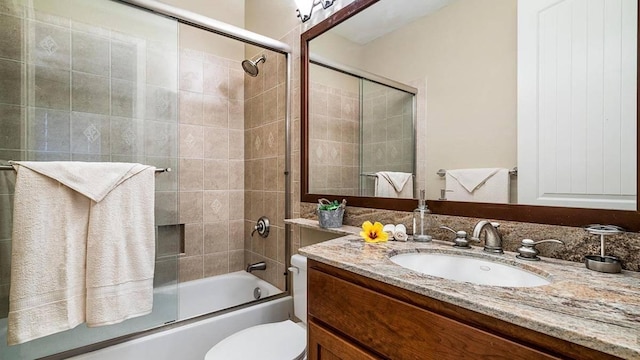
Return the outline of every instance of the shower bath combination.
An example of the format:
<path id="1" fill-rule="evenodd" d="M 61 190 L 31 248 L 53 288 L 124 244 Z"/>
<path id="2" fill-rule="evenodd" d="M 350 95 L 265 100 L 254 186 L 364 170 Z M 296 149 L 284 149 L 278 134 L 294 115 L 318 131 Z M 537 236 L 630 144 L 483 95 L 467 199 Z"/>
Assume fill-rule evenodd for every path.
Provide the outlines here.
<path id="1" fill-rule="evenodd" d="M 252 77 L 256 77 L 259 73 L 258 63 L 266 61 L 266 57 L 263 53 L 260 57 L 255 60 L 247 60 L 249 59 L 243 60 L 241 64 L 243 69 L 248 75 Z"/>

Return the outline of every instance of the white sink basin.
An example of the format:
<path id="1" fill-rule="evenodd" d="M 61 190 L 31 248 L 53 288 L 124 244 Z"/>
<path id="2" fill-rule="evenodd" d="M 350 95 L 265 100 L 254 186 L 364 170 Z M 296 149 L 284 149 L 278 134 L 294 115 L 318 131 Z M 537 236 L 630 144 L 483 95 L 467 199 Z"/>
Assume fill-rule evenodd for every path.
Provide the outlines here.
<path id="1" fill-rule="evenodd" d="M 405 253 L 390 257 L 391 261 L 410 270 L 432 276 L 453 280 L 483 285 L 507 287 L 531 287 L 547 285 L 552 282 L 542 276 L 520 268 L 488 260 L 473 257 L 439 253 Z"/>

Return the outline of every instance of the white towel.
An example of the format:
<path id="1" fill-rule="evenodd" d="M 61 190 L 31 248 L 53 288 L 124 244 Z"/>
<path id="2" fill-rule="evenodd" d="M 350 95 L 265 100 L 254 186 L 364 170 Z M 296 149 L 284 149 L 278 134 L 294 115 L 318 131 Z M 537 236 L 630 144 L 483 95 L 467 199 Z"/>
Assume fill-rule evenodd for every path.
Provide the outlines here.
<path id="1" fill-rule="evenodd" d="M 375 196 L 378 197 L 401 198 L 413 198 L 413 176 L 411 173 L 382 171 L 376 173 L 375 184 Z"/>
<path id="2" fill-rule="evenodd" d="M 92 325 L 116 323 L 131 317 L 147 314 L 151 311 L 153 274 L 155 251 L 153 211 L 154 187 L 154 168 L 138 164 L 114 163 L 42 162 L 17 162 L 16 167 L 18 172 L 16 184 L 12 241 L 12 260 L 8 333 L 8 344 L 13 345 L 72 328 L 85 321 Z"/>
<path id="3" fill-rule="evenodd" d="M 393 240 L 394 239 L 395 225 L 393 224 L 387 224 L 383 226 L 383 231 L 387 233 L 389 240 Z"/>
<path id="4" fill-rule="evenodd" d="M 93 204 L 89 225 L 87 243 L 87 273 L 86 282 L 87 290 L 86 323 L 91 327 L 118 323 L 130 318 L 145 315 L 151 312 L 153 303 L 153 282 L 155 258 L 154 199 L 154 168 L 149 168 L 123 182 L 110 192 L 102 201 Z"/>
<path id="5" fill-rule="evenodd" d="M 447 170 L 446 175 L 446 184 L 447 200 L 458 201 L 466 201 L 496 203 L 509 203 L 510 178 L 508 169 L 494 168 L 480 168 L 478 169 L 467 169 Z"/>
<path id="6" fill-rule="evenodd" d="M 394 236 L 395 240 L 400 241 L 406 241 L 408 240 L 408 236 L 407 234 L 405 225 L 401 224 L 399 224 L 395 226 Z"/>

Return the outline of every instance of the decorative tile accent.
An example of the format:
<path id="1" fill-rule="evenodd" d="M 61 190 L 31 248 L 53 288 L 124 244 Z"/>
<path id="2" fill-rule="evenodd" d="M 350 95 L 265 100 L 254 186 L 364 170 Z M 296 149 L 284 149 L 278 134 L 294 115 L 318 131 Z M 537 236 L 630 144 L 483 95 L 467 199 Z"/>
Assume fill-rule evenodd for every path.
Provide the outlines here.
<path id="1" fill-rule="evenodd" d="M 258 152 L 260 151 L 262 143 L 261 137 L 259 135 L 255 137 L 254 143 L 255 151 Z"/>
<path id="2" fill-rule="evenodd" d="M 137 136 L 136 135 L 132 129 L 127 129 L 123 131 L 122 136 L 121 136 L 123 140 L 127 145 L 131 145 L 135 144 Z"/>
<path id="3" fill-rule="evenodd" d="M 331 147 L 330 152 L 330 154 L 333 161 L 338 160 L 339 153 L 337 149 L 335 147 Z"/>
<path id="4" fill-rule="evenodd" d="M 323 147 L 321 146 L 317 146 L 315 149 L 316 158 L 320 160 L 322 160 L 324 158 L 324 154 Z"/>
<path id="5" fill-rule="evenodd" d="M 268 139 L 268 144 L 269 148 L 274 148 L 276 145 L 275 138 L 272 132 L 269 132 Z"/>
<path id="6" fill-rule="evenodd" d="M 96 127 L 94 124 L 90 124 L 83 132 L 83 133 L 87 138 L 88 141 L 92 143 L 96 141 L 96 140 L 100 138 L 100 132 Z"/>
<path id="7" fill-rule="evenodd" d="M 214 214 L 219 214 L 222 207 L 222 203 L 217 199 L 215 199 L 209 204 L 209 208 L 213 211 Z"/>
<path id="8" fill-rule="evenodd" d="M 58 46 L 55 41 L 52 37 L 48 35 L 45 38 L 41 40 L 39 44 L 40 48 L 45 50 L 46 54 L 50 55 L 50 56 L 55 54 L 55 53 L 58 48 Z"/>
<path id="9" fill-rule="evenodd" d="M 167 92 L 163 92 L 159 91 L 160 92 L 156 92 L 156 112 L 158 113 L 162 113 L 166 112 L 169 108 L 171 104 L 171 100 L 172 100 Z"/>
<path id="10" fill-rule="evenodd" d="M 59 27 L 39 22 L 32 21 L 28 21 L 29 39 L 27 44 L 30 60 L 37 65 L 50 67 L 67 70 L 70 70 L 71 60 L 71 38 L 69 30 Z"/>

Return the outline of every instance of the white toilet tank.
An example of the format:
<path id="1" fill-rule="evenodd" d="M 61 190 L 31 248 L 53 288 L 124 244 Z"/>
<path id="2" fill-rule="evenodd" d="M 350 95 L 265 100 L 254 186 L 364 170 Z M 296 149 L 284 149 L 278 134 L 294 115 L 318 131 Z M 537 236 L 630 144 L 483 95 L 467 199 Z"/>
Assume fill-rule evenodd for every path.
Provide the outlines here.
<path id="1" fill-rule="evenodd" d="M 296 254 L 291 256 L 291 265 L 290 272 L 293 276 L 292 280 L 293 284 L 293 294 L 294 312 L 296 317 L 306 324 L 307 320 L 307 257 Z"/>

